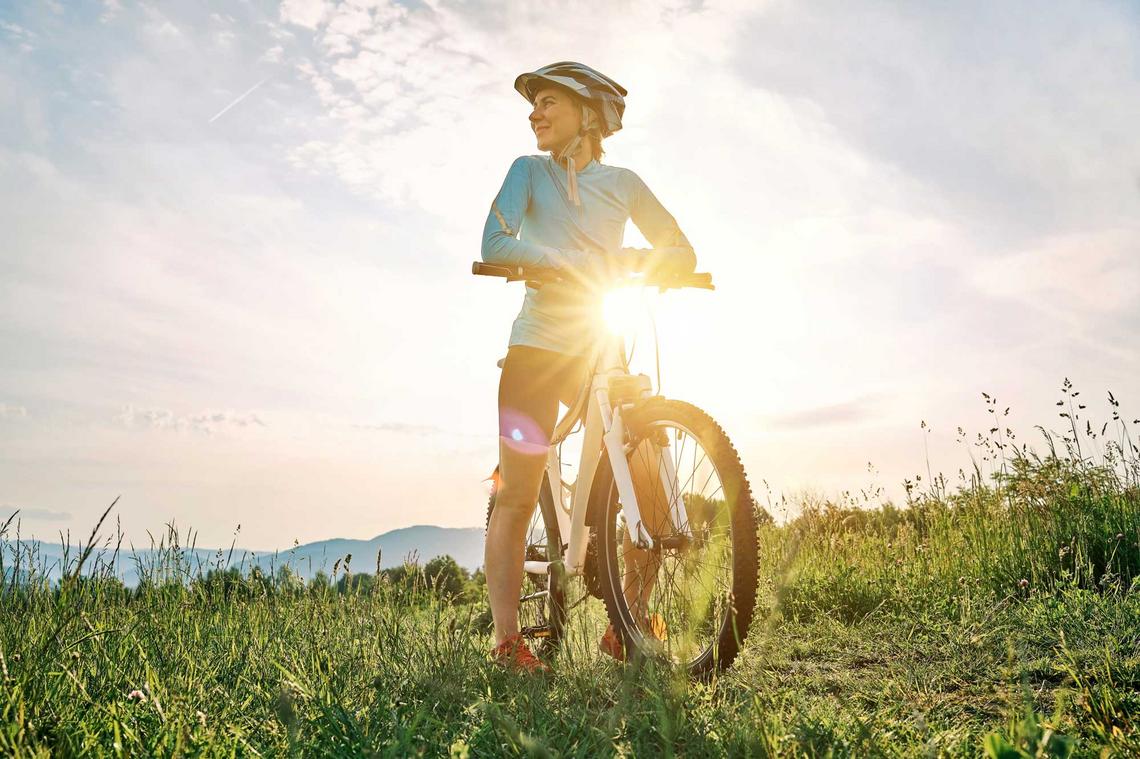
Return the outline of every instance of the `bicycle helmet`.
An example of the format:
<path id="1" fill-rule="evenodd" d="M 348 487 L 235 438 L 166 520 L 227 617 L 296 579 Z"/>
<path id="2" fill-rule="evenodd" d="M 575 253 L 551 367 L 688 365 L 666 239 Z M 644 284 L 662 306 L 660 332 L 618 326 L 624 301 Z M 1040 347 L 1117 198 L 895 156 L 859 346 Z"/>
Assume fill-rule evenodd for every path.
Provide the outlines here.
<path id="1" fill-rule="evenodd" d="M 545 84 L 551 84 L 568 89 L 595 109 L 602 118 L 601 133 L 605 138 L 622 128 L 621 120 L 625 109 L 624 96 L 628 94 L 626 89 L 605 75 L 581 63 L 564 61 L 545 66 L 533 72 L 523 73 L 516 78 L 514 88 L 529 101 L 533 103 L 535 94 Z"/>
<path id="2" fill-rule="evenodd" d="M 612 79 L 583 64 L 569 61 L 562 61 L 545 66 L 533 72 L 524 73 L 515 78 L 514 87 L 529 102 L 533 103 L 535 95 L 542 87 L 552 85 L 568 90 L 582 101 L 582 119 L 580 131 L 555 157 L 556 162 L 566 163 L 568 194 L 571 201 L 576 207 L 581 205 L 577 184 L 575 164 L 571 157 L 577 150 L 583 137 L 593 129 L 597 130 L 601 137 L 608 137 L 622 128 L 621 120 L 625 109 L 624 96 L 628 94 L 626 89 Z"/>

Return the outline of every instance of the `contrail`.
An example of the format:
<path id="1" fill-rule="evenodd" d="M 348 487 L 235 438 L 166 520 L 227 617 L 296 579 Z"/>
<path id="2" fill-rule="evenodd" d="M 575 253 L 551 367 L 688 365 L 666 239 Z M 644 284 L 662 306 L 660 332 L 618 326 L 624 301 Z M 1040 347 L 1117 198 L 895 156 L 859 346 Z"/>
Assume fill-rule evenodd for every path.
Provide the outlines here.
<path id="1" fill-rule="evenodd" d="M 271 77 L 266 77 L 254 85 L 248 90 L 240 95 L 233 101 L 208 120 L 208 123 L 212 123 L 231 109 L 265 83 Z"/>

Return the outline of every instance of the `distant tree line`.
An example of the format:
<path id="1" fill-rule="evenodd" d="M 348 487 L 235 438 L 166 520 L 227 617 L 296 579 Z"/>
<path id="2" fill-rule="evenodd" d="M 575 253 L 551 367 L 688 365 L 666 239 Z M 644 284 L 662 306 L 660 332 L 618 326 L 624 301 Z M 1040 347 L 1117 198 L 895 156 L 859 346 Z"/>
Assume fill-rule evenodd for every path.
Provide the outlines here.
<path id="1" fill-rule="evenodd" d="M 413 556 L 400 565 L 371 572 L 351 572 L 351 555 L 335 561 L 331 574 L 321 570 L 308 580 L 291 565 L 285 564 L 268 571 L 257 564 L 244 573 L 240 567 L 212 568 L 205 572 L 191 572 L 186 566 L 172 572 L 166 565 L 161 572 L 147 572 L 145 567 L 140 567 L 141 579 L 135 587 L 128 587 L 104 565 L 92 574 L 70 575 L 62 583 L 54 583 L 35 573 L 17 572 L 0 564 L 0 595 L 14 594 L 21 595 L 39 588 L 58 593 L 81 591 L 87 596 L 112 597 L 141 597 L 170 591 L 200 593 L 234 599 L 284 595 L 396 593 L 406 597 L 435 596 L 457 602 L 476 602 L 484 597 L 486 583 L 482 568 L 470 573 L 448 554 L 434 558 L 422 565 Z"/>
<path id="2" fill-rule="evenodd" d="M 214 569 L 191 581 L 191 587 L 208 592 L 219 592 L 224 595 L 292 595 L 333 593 L 342 594 L 368 594 L 382 589 L 403 594 L 430 594 L 458 601 L 473 601 L 482 597 L 485 586 L 485 577 L 481 568 L 471 573 L 449 555 L 438 556 L 422 565 L 412 559 L 394 567 L 372 572 L 352 573 L 350 555 L 334 563 L 332 574 L 320 569 L 308 582 L 294 567 L 286 564 L 279 567 L 274 574 L 256 565 L 245 575 L 238 568 Z"/>

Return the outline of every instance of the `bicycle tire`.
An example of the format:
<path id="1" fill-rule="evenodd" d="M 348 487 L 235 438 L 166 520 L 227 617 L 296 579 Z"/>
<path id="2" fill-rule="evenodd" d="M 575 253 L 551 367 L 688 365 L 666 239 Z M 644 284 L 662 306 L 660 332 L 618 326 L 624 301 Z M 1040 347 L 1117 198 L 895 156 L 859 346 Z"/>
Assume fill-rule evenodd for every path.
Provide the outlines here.
<path id="1" fill-rule="evenodd" d="M 630 435 L 631 459 L 638 441 L 667 425 L 673 425 L 688 432 L 706 451 L 724 489 L 723 501 L 731 528 L 731 587 L 724 601 L 724 610 L 718 633 L 713 622 L 708 623 L 710 643 L 693 658 L 680 662 L 694 678 L 704 679 L 729 667 L 738 654 L 751 624 L 756 599 L 758 554 L 756 522 L 751 491 L 740 459 L 726 433 L 707 413 L 690 403 L 656 397 L 638 403 L 622 415 Z M 598 556 L 603 598 L 610 622 L 621 637 L 625 650 L 643 656 L 661 657 L 661 645 L 651 642 L 635 620 L 622 590 L 623 572 L 617 552 L 622 539 L 621 509 L 608 457 L 603 455 L 591 487 L 591 506 L 599 541 Z M 678 551 L 676 562 L 680 564 L 684 554 Z M 655 576 L 664 564 L 661 558 Z"/>
<path id="2" fill-rule="evenodd" d="M 526 597 L 528 593 L 543 590 L 548 592 L 547 603 L 537 609 L 535 620 L 531 620 L 528 613 L 524 611 L 521 597 L 519 607 L 519 629 L 532 643 L 532 648 L 537 655 L 548 657 L 554 654 L 560 645 L 564 636 L 567 615 L 566 610 L 564 574 L 553 572 L 544 578 L 523 572 L 522 597 Z M 561 560 L 561 540 L 553 497 L 548 478 L 544 472 L 539 494 L 539 502 L 526 538 L 525 559 L 552 561 Z M 543 621 L 549 626 L 549 635 L 527 635 L 525 631 L 530 621 Z M 495 506 L 496 492 L 494 488 L 489 496 L 485 529 L 489 527 L 490 518 Z M 541 541 L 535 533 L 535 515 L 541 520 L 543 531 Z M 498 466 L 491 480 L 498 482 Z"/>

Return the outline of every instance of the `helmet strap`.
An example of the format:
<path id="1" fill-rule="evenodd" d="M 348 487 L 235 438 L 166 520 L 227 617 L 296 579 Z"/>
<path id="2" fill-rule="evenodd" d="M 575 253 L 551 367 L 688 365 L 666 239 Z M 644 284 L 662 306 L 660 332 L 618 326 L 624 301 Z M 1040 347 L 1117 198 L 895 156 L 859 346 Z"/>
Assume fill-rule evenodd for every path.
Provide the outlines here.
<path id="1" fill-rule="evenodd" d="M 583 138 L 588 135 L 588 129 L 594 117 L 592 111 L 586 106 L 582 106 L 582 119 L 579 133 L 555 156 L 558 163 L 565 162 L 567 175 L 567 193 L 571 203 L 577 207 L 581 207 L 581 202 L 578 187 L 576 167 L 574 156 L 581 145 Z"/>
<path id="2" fill-rule="evenodd" d="M 567 175 L 567 192 L 571 203 L 576 206 L 581 206 L 576 173 L 576 166 L 574 156 L 581 144 L 582 135 L 576 135 L 559 153 L 556 157 L 556 162 L 565 164 Z"/>

